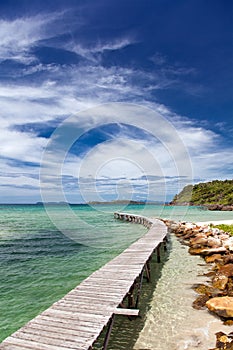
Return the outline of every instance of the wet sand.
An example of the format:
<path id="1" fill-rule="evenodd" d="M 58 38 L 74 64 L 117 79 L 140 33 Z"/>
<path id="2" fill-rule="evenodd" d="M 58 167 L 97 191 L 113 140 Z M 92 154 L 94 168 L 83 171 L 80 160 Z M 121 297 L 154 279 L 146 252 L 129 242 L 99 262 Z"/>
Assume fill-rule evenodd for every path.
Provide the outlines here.
<path id="1" fill-rule="evenodd" d="M 151 308 L 147 314 L 145 324 L 135 344 L 133 349 L 138 350 L 192 350 L 196 349 L 203 350 L 214 348 L 216 343 L 215 332 L 222 331 L 229 334 L 231 328 L 222 324 L 221 320 L 206 310 L 196 310 L 192 308 L 192 304 L 197 295 L 191 287 L 196 283 L 206 283 L 209 277 L 203 276 L 198 276 L 209 271 L 210 265 L 207 266 L 202 258 L 198 256 L 193 256 L 188 253 L 188 248 L 180 243 L 173 234 L 171 238 L 172 249 L 168 260 L 165 264 L 162 270 L 162 275 L 156 286 L 151 304 Z"/>

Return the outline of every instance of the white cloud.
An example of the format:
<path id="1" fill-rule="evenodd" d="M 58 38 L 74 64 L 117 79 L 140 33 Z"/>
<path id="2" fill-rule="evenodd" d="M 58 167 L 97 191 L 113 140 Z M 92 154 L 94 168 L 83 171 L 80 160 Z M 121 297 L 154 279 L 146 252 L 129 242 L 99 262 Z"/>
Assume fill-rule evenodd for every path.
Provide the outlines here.
<path id="1" fill-rule="evenodd" d="M 51 19 L 52 18 L 44 17 L 37 15 L 39 16 L 24 18 L 16 19 L 12 21 L 0 20 L 0 40 L 1 44 L 0 49 L 0 60 L 12 59 L 17 60 L 24 63 L 30 63 L 35 60 L 35 57 L 29 52 L 32 47 L 40 40 L 47 38 L 46 28 Z"/>
<path id="2" fill-rule="evenodd" d="M 119 38 L 114 41 L 98 43 L 92 47 L 84 47 L 79 42 L 56 43 L 51 40 L 49 44 L 73 51 L 90 60 L 89 64 L 69 65 L 45 65 L 37 61 L 30 50 L 36 45 L 41 45 L 42 41 L 51 39 L 51 36 L 66 32 L 65 26 L 54 26 L 55 21 L 59 20 L 59 14 L 54 14 L 47 17 L 39 16 L 17 19 L 13 21 L 0 20 L 0 60 L 13 59 L 28 64 L 34 62 L 14 75 L 22 78 L 46 72 L 45 78 L 35 79 L 33 83 L 24 80 L 5 83 L 0 83 L 0 149 L 2 160 L 2 168 L 8 176 L 1 176 L 0 181 L 1 191 L 7 194 L 13 183 L 23 188 L 19 195 L 35 193 L 35 189 L 26 189 L 26 184 L 35 188 L 40 184 L 35 177 L 39 169 L 25 166 L 24 162 L 39 163 L 48 139 L 38 136 L 34 130 L 25 132 L 19 127 L 29 123 L 40 123 L 46 127 L 48 122 L 56 124 L 57 120 L 102 103 L 127 101 L 148 107 L 157 112 L 174 125 L 174 130 L 166 127 L 166 123 L 158 123 L 152 118 L 147 120 L 140 114 L 135 113 L 134 118 L 128 119 L 129 124 L 139 123 L 149 131 L 157 129 L 157 134 L 164 142 L 151 142 L 151 140 L 129 141 L 130 137 L 122 128 L 122 138 L 99 146 L 83 160 L 77 156 L 69 157 L 64 167 L 64 176 L 70 176 L 71 181 L 76 180 L 78 170 L 83 163 L 81 176 L 83 182 L 92 180 L 90 176 L 98 178 L 98 187 L 100 192 L 116 193 L 116 184 L 127 196 L 132 190 L 132 185 L 141 186 L 137 188 L 138 194 L 146 191 L 147 181 L 139 178 L 143 175 L 158 176 L 158 180 L 150 180 L 151 194 L 159 193 L 159 185 L 162 189 L 165 182 L 174 191 L 178 183 L 173 177 L 186 174 L 178 174 L 171 152 L 173 147 L 177 147 L 177 162 L 182 164 L 182 145 L 177 146 L 175 131 L 189 151 L 195 178 L 200 177 L 205 180 L 228 176 L 231 172 L 233 160 L 231 150 L 225 147 L 220 136 L 207 128 L 174 113 L 166 106 L 153 101 L 151 94 L 153 90 L 167 88 L 178 81 L 179 77 L 196 73 L 192 68 L 166 64 L 169 58 L 157 53 L 153 58 L 155 63 L 163 68 L 151 75 L 141 70 L 115 66 L 107 67 L 101 65 L 101 56 L 105 51 L 120 50 L 136 42 L 131 38 Z M 101 110 L 96 116 L 82 121 L 81 130 L 91 126 L 97 119 L 104 124 L 108 120 Z M 115 105 L 116 122 L 122 122 L 122 110 Z M 17 165 L 8 163 L 7 158 L 16 160 Z M 130 108 L 124 111 L 126 120 Z M 108 178 L 104 184 L 103 178 Z M 16 193 L 14 188 L 11 194 Z M 14 178 L 9 177 L 13 174 Z"/>
<path id="3" fill-rule="evenodd" d="M 160 52 L 156 52 L 155 54 L 150 57 L 150 60 L 155 64 L 161 66 L 167 63 L 167 57 L 161 53 Z"/>
<path id="4" fill-rule="evenodd" d="M 23 133 L 15 131 L 11 131 L 6 129 L 0 129 L 1 137 L 0 151 L 1 157 L 15 159 L 19 160 L 23 162 L 31 162 L 40 163 L 41 153 L 47 143 L 46 139 L 40 137 L 36 137 L 32 134 L 27 133 Z"/>
<path id="5" fill-rule="evenodd" d="M 97 44 L 87 47 L 85 47 L 79 43 L 74 42 L 70 42 L 65 45 L 66 49 L 94 62 L 98 62 L 101 57 L 101 53 L 102 54 L 106 51 L 111 51 L 120 50 L 126 47 L 135 43 L 135 41 L 130 38 L 125 37 L 127 38 L 117 39 L 115 41 L 102 43 L 103 42 L 98 42 Z"/>

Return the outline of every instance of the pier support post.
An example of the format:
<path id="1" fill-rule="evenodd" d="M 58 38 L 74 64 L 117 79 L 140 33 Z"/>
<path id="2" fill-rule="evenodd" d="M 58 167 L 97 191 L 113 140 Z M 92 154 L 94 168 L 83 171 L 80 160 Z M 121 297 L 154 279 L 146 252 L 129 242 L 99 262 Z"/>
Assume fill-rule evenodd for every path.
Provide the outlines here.
<path id="1" fill-rule="evenodd" d="M 157 249 L 157 262 L 160 263 L 161 261 L 160 248 L 160 244 L 158 245 L 156 251 Z"/>
<path id="2" fill-rule="evenodd" d="M 129 310 L 130 308 L 134 307 L 134 295 L 133 295 L 135 284 L 133 284 L 128 293 L 128 306 Z"/>
<path id="3" fill-rule="evenodd" d="M 144 271 L 144 267 L 139 277 L 139 285 L 137 293 L 136 303 L 135 304 L 135 308 L 138 308 L 139 301 L 142 287 L 143 277 Z"/>
<path id="4" fill-rule="evenodd" d="M 104 341 L 102 350 L 107 350 L 107 348 L 109 341 L 110 337 L 114 322 L 115 318 L 115 314 L 113 314 L 109 322 L 109 323 L 106 335 Z"/>
<path id="5" fill-rule="evenodd" d="M 151 282 L 151 278 L 150 267 L 150 260 L 151 258 L 146 262 L 145 267 L 146 275 L 148 283 L 149 282 Z"/>

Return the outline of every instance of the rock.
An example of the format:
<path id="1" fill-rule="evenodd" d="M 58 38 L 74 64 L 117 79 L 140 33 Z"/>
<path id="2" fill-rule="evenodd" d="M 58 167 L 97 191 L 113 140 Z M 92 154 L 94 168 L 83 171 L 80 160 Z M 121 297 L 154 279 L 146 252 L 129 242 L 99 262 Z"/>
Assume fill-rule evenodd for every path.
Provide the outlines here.
<path id="1" fill-rule="evenodd" d="M 225 297 L 216 297 L 211 299 L 206 302 L 206 305 L 210 311 L 211 311 L 222 317 L 227 318 L 232 318 L 233 316 L 233 297 L 223 296 Z"/>
<path id="2" fill-rule="evenodd" d="M 207 244 L 208 247 L 213 247 L 213 248 L 217 247 L 221 247 L 222 243 L 220 239 L 215 237 L 208 237 Z"/>
<path id="3" fill-rule="evenodd" d="M 219 247 L 215 248 L 206 248 L 202 249 L 202 252 L 201 250 L 200 254 L 205 256 L 210 255 L 217 253 L 224 253 L 228 250 L 224 247 Z"/>
<path id="4" fill-rule="evenodd" d="M 226 211 L 232 211 L 233 210 L 233 206 L 229 205 L 225 205 L 227 206 L 223 206 L 221 210 Z"/>
<path id="5" fill-rule="evenodd" d="M 231 264 L 226 264 L 222 266 L 219 267 L 218 273 L 221 274 L 227 275 L 228 277 L 232 277 L 233 275 L 233 263 L 229 263 Z"/>
<path id="6" fill-rule="evenodd" d="M 218 235 L 218 237 L 222 242 L 222 243 L 227 240 L 229 239 L 229 234 L 225 233 L 222 233 Z"/>
<path id="7" fill-rule="evenodd" d="M 192 304 L 193 308 L 199 310 L 204 309 L 206 307 L 206 303 L 209 299 L 209 296 L 204 294 L 201 295 L 200 294 Z"/>
<path id="8" fill-rule="evenodd" d="M 204 276 L 211 277 L 215 276 L 215 272 L 214 271 L 210 271 L 201 275 Z"/>
<path id="9" fill-rule="evenodd" d="M 220 275 L 216 277 L 214 277 L 213 281 L 213 285 L 214 287 L 220 289 L 218 290 L 223 290 L 225 289 L 228 282 L 228 277 L 224 275 Z"/>
<path id="10" fill-rule="evenodd" d="M 212 263 L 218 261 L 222 259 L 222 255 L 220 254 L 212 254 L 214 255 L 206 256 L 205 259 L 206 263 Z"/>
<path id="11" fill-rule="evenodd" d="M 229 250 L 231 252 L 233 252 L 233 237 L 231 237 L 229 238 L 223 242 L 223 246 Z"/>
<path id="12" fill-rule="evenodd" d="M 233 276 L 233 264 L 227 264 L 220 267 L 212 281 L 213 286 L 218 289 L 223 290 L 225 289 L 228 282 L 228 278 L 232 276 Z"/>
<path id="13" fill-rule="evenodd" d="M 170 230 L 175 231 L 179 229 L 179 224 L 173 224 L 175 223 L 172 224 L 169 226 Z"/>
<path id="14" fill-rule="evenodd" d="M 220 208 L 220 205 L 216 204 L 210 204 L 212 205 L 207 205 L 208 210 L 221 210 L 222 205 Z"/>
<path id="15" fill-rule="evenodd" d="M 208 210 L 217 210 L 220 211 L 218 210 L 222 211 L 220 210 L 225 211 L 231 211 L 233 210 L 233 206 L 231 205 L 214 204 L 213 204 L 211 205 L 207 205 Z"/>
<path id="16" fill-rule="evenodd" d="M 214 235 L 222 233 L 222 232 L 223 231 L 218 228 L 213 227 L 211 230 Z"/>
<path id="17" fill-rule="evenodd" d="M 233 277 L 229 277 L 228 279 L 227 288 L 226 286 L 227 290 L 227 295 L 233 297 Z"/>
<path id="18" fill-rule="evenodd" d="M 217 337 L 216 343 L 217 349 L 224 350 L 233 350 L 233 344 L 232 337 L 229 335 L 224 334 L 226 333 L 221 332 L 217 332 L 216 335 L 216 339 Z"/>
<path id="19" fill-rule="evenodd" d="M 189 253 L 192 255 L 200 255 L 201 253 L 204 249 L 202 248 L 196 248 L 190 247 L 189 249 Z"/>
<path id="20" fill-rule="evenodd" d="M 189 230 L 185 230 L 183 234 L 183 239 L 186 239 L 195 238 L 196 236 L 199 232 L 200 231 L 195 231 L 192 229 L 187 229 Z"/>
<path id="21" fill-rule="evenodd" d="M 211 248 L 204 247 L 200 248 L 196 248 L 190 247 L 189 249 L 189 253 L 193 255 L 201 255 L 206 256 L 219 253 L 225 253 L 227 251 L 226 248 L 223 247 Z"/>
<path id="22" fill-rule="evenodd" d="M 195 237 L 190 239 L 190 245 L 194 248 L 199 248 L 206 245 L 208 240 L 207 239 L 206 235 L 204 233 L 200 233 Z"/>
<path id="23" fill-rule="evenodd" d="M 191 287 L 199 294 L 204 294 L 209 297 L 214 297 L 219 296 L 223 293 L 217 289 L 212 286 L 210 286 L 203 284 L 196 284 Z"/>

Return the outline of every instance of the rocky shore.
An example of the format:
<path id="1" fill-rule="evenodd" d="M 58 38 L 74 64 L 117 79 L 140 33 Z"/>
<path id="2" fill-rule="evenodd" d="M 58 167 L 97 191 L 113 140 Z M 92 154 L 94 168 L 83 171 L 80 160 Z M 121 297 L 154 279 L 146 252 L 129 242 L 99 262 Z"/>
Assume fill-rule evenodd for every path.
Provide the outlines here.
<path id="1" fill-rule="evenodd" d="M 180 223 L 168 220 L 163 220 L 168 227 L 170 232 L 174 233 L 182 243 L 189 246 L 189 253 L 193 255 L 198 255 L 202 256 L 206 263 L 211 265 L 211 270 L 206 276 L 211 279 L 204 284 L 197 284 L 192 287 L 198 295 L 196 299 L 193 303 L 193 307 L 196 309 L 208 308 L 211 313 L 220 317 L 225 325 L 233 326 L 233 236 L 226 232 L 217 228 L 212 227 L 208 224 L 204 225 L 200 225 L 186 222 Z M 221 332 L 216 333 L 216 348 L 208 350 L 222 350 L 224 349 L 233 350 L 233 332 L 226 334 L 220 331 Z"/>
<path id="2" fill-rule="evenodd" d="M 215 211 L 215 210 L 218 211 L 233 211 L 233 205 L 226 205 L 216 204 L 212 204 L 210 205 L 205 205 L 205 206 L 208 210 Z"/>
<path id="3" fill-rule="evenodd" d="M 181 202 L 177 203 L 173 201 L 169 203 L 168 202 L 167 206 L 198 206 L 204 210 L 217 211 L 233 211 L 233 205 L 213 204 L 204 204 L 198 205 L 194 203 L 190 202 Z"/>

